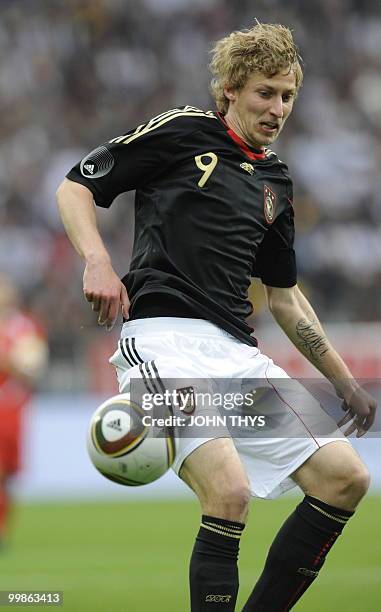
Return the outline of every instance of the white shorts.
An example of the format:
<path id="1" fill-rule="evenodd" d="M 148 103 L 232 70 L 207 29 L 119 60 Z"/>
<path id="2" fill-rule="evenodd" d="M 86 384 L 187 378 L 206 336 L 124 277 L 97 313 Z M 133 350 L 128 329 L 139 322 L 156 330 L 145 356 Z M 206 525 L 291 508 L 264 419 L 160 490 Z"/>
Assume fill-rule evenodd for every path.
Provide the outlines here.
<path id="1" fill-rule="evenodd" d="M 289 378 L 287 374 L 256 348 L 244 344 L 210 322 L 195 319 L 160 317 L 124 323 L 118 348 L 109 361 L 116 369 L 121 394 L 129 389 L 132 381 L 141 381 L 152 394 L 164 388 L 191 390 L 195 400 L 182 407 L 175 406 L 172 413 L 186 418 L 188 424 L 192 416 L 195 421 L 205 422 L 208 416 L 208 426 L 188 428 L 175 427 L 176 453 L 173 469 L 178 474 L 184 460 L 197 448 L 208 441 L 220 437 L 231 437 L 248 475 L 253 496 L 271 499 L 296 486 L 290 475 L 323 445 L 339 440 L 348 442 L 319 404 L 298 381 Z M 245 416 L 237 425 L 237 415 Z M 230 402 L 222 406 L 227 396 Z M 223 413 L 223 418 L 212 420 Z M 258 417 L 253 426 L 253 415 Z M 247 415 L 251 415 L 249 423 Z"/>

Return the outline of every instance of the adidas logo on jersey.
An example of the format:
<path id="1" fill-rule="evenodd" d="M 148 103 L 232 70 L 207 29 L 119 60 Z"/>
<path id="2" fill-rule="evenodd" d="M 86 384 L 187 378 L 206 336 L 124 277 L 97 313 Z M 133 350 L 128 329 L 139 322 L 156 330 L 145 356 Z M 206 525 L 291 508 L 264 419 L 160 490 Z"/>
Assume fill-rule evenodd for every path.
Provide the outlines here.
<path id="1" fill-rule="evenodd" d="M 95 168 L 94 164 L 85 164 L 84 167 L 84 169 L 88 171 L 91 176 L 94 172 L 94 168 Z"/>
<path id="2" fill-rule="evenodd" d="M 240 167 L 251 175 L 253 175 L 254 171 L 254 168 L 252 164 L 243 162 L 245 163 L 243 163 L 240 164 Z"/>
<path id="3" fill-rule="evenodd" d="M 114 429 L 120 432 L 122 431 L 120 418 L 119 418 L 106 424 L 108 428 Z"/>

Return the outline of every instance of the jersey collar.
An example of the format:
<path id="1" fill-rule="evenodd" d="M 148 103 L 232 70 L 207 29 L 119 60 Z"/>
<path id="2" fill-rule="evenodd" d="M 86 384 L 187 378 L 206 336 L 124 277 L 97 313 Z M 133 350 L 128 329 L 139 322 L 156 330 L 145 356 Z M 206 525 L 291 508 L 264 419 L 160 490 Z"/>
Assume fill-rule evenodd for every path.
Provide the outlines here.
<path id="1" fill-rule="evenodd" d="M 223 115 L 219 112 L 216 113 L 217 116 L 226 128 L 227 133 L 232 140 L 236 143 L 241 150 L 249 159 L 254 160 L 262 160 L 266 159 L 265 151 L 256 151 L 248 146 L 245 141 L 229 127 Z"/>

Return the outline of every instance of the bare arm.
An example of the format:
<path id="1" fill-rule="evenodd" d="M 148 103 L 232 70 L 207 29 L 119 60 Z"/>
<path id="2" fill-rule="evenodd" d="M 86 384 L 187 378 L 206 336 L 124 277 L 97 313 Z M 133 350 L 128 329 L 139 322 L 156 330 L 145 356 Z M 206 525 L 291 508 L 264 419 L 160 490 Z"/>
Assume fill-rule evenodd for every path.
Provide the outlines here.
<path id="1" fill-rule="evenodd" d="M 92 192 L 81 184 L 65 179 L 57 190 L 57 199 L 60 215 L 67 234 L 77 252 L 85 260 L 85 268 L 83 280 L 83 289 L 86 300 L 92 303 L 92 309 L 99 313 L 98 322 L 101 326 L 106 324 L 108 330 L 114 326 L 121 306 L 124 317 L 128 317 L 129 302 L 126 289 L 113 269 L 110 257 L 98 230 Z"/>
<path id="2" fill-rule="evenodd" d="M 366 430 L 370 428 L 374 420 L 376 405 L 376 401 L 361 388 L 340 356 L 329 341 L 311 305 L 296 284 L 293 288 L 281 288 L 265 287 L 269 309 L 277 322 L 300 352 L 333 384 L 339 397 L 343 398 L 348 409 L 353 412 L 345 422 L 356 416 L 356 422 L 347 430 L 348 434 L 358 429 L 358 435 L 362 435 Z"/>

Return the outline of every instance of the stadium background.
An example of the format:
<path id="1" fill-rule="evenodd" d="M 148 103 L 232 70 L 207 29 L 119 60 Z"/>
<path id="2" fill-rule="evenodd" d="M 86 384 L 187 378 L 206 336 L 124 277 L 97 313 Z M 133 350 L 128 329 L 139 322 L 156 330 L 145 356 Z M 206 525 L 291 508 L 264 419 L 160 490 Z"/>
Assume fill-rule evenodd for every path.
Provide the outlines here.
<path id="1" fill-rule="evenodd" d="M 198 520 L 198 508 L 170 475 L 159 485 L 131 493 L 104 481 L 90 468 L 82 445 L 88 416 L 99 400 L 115 390 L 113 372 L 104 364 L 117 336 L 96 327 L 93 316 L 82 296 L 82 265 L 63 233 L 54 203 L 54 191 L 66 172 L 85 152 L 166 109 L 185 104 L 212 108 L 208 90 L 208 50 L 213 42 L 232 29 L 250 26 L 255 17 L 266 22 L 281 22 L 292 27 L 305 63 L 305 81 L 288 126 L 274 148 L 288 163 L 294 178 L 300 283 L 358 376 L 368 379 L 381 378 L 380 318 L 381 304 L 381 208 L 379 204 L 381 153 L 381 10 L 370 0 L 317 0 L 310 2 L 271 0 L 139 0 L 32 0 L 2 0 L 0 8 L 0 270 L 10 274 L 23 293 L 25 306 L 44 320 L 49 336 L 51 363 L 28 416 L 25 445 L 25 468 L 15 487 L 21 503 L 15 519 L 13 542 L 7 554 L 0 558 L 0 588 L 65 589 L 67 610 L 151 610 L 186 610 L 186 560 Z M 381 507 L 378 495 L 381 479 L 379 438 L 358 446 L 372 468 L 373 492 L 344 542 L 332 554 L 331 568 L 297 608 L 301 610 L 334 610 L 338 604 L 350 611 L 375 611 L 380 605 L 381 540 L 377 520 Z M 263 560 L 266 544 L 293 501 L 253 505 L 251 534 L 246 536 L 242 559 L 242 590 L 247 593 Z M 128 267 L 133 235 L 133 194 L 122 195 L 109 211 L 99 211 L 100 228 L 120 274 Z M 295 376 L 313 375 L 270 322 L 259 287 L 251 287 L 256 306 L 255 325 L 262 347 Z"/>

